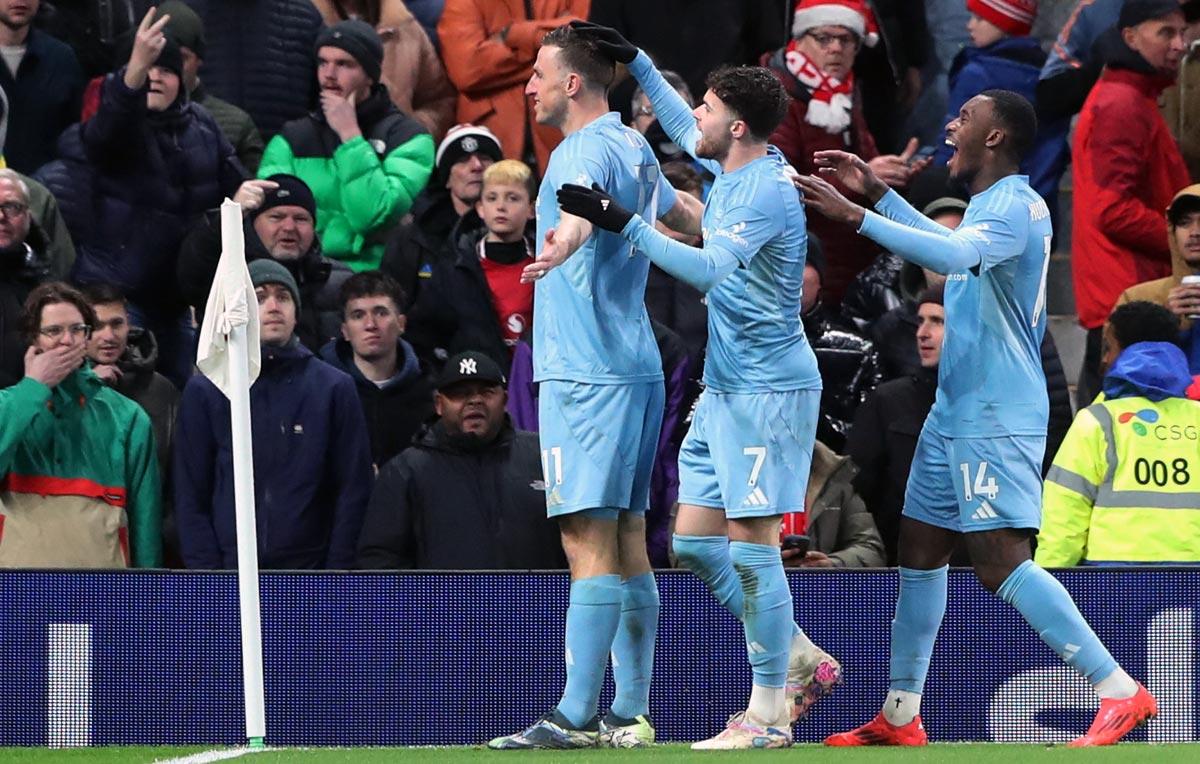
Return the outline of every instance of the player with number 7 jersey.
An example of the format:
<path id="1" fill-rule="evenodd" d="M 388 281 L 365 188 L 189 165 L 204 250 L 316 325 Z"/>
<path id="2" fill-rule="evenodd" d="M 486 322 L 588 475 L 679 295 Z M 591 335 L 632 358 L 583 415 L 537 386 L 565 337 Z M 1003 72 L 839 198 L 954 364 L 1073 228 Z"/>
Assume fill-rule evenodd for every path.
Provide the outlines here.
<path id="1" fill-rule="evenodd" d="M 889 692 L 880 713 L 864 726 L 827 738 L 829 745 L 921 745 L 927 741 L 919 710 L 930 657 L 947 601 L 947 560 L 962 535 L 980 582 L 1016 608 L 1052 649 L 1092 684 L 1102 703 L 1091 729 L 1071 745 L 1086 746 L 1113 743 L 1157 713 L 1155 699 L 1116 664 L 1060 583 L 1032 561 L 1031 538 L 1041 523 L 1041 467 L 1046 438 L 1048 401 L 1039 348 L 1045 329 L 1045 291 L 1052 227 L 1049 210 L 1017 168 L 1037 133 L 1033 105 L 1013 91 L 988 90 L 966 102 L 945 130 L 954 152 L 948 164 L 952 178 L 965 184 L 972 194 L 961 225 L 953 231 L 926 219 L 877 178 L 862 159 L 842 151 L 816 153 L 816 166 L 874 201 L 875 211 L 863 210 L 820 177 L 797 178 L 807 207 L 857 227 L 859 232 L 913 263 L 947 275 L 945 294 L 946 322 L 935 403 L 921 432 L 907 486 L 899 542 L 900 593 L 892 626 Z"/>

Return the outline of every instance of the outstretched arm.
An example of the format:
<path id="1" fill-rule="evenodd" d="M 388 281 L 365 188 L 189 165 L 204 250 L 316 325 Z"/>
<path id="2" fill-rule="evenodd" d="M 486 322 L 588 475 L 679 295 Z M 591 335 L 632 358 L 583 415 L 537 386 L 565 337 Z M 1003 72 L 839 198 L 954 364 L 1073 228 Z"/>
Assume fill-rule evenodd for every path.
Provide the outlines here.
<path id="1" fill-rule="evenodd" d="M 552 269 L 562 264 L 579 249 L 592 233 L 592 225 L 587 221 L 574 215 L 563 213 L 560 218 L 559 226 L 546 232 L 542 248 L 534 262 L 528 265 L 523 271 L 521 277 L 521 283 L 531 283 L 543 277 Z"/>

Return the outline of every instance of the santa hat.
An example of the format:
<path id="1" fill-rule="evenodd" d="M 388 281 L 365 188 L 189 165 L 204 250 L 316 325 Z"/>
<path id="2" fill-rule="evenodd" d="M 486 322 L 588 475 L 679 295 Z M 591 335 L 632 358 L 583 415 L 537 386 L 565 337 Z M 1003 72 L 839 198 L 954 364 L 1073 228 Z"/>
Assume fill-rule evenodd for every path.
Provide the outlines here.
<path id="1" fill-rule="evenodd" d="M 811 29 L 828 25 L 845 27 L 855 32 L 869 48 L 875 46 L 879 40 L 879 28 L 873 12 L 866 0 L 799 0 L 795 7 L 792 29 L 792 36 L 798 38 Z"/>
<path id="2" fill-rule="evenodd" d="M 967 0 L 967 8 L 968 12 L 991 23 L 998 28 L 1010 35 L 1025 36 L 1030 34 L 1037 12 L 1037 0 Z"/>

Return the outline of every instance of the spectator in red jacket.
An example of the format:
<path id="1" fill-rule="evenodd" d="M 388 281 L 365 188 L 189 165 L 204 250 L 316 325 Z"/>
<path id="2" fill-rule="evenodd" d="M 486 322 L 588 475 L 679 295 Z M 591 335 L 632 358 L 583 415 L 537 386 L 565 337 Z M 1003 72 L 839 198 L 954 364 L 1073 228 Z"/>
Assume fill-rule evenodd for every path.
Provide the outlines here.
<path id="1" fill-rule="evenodd" d="M 764 55 L 761 62 L 778 76 L 793 99 L 783 121 L 770 138 L 801 175 L 816 172 L 811 160 L 815 151 L 837 149 L 858 153 L 892 187 L 904 187 L 913 173 L 924 166 L 921 162 L 909 164 L 918 145 L 913 138 L 902 155 L 880 155 L 864 119 L 861 98 L 856 91 L 853 71 L 854 61 L 862 46 L 874 46 L 879 38 L 876 19 L 865 0 L 800 0 L 796 5 L 791 40 L 781 49 Z M 808 217 L 809 230 L 819 238 L 830 257 L 823 287 L 826 300 L 834 306 L 840 303 L 844 291 L 857 274 L 871 263 L 879 247 L 854 231 L 817 215 Z"/>
<path id="2" fill-rule="evenodd" d="M 1128 0 L 1121 9 L 1118 24 L 1096 43 L 1106 66 L 1081 110 L 1072 146 L 1074 170 L 1072 260 L 1076 305 L 1080 323 L 1088 330 L 1087 348 L 1078 388 L 1078 401 L 1086 406 L 1099 390 L 1099 364 L 1102 327 L 1122 291 L 1140 282 L 1170 276 L 1171 268 L 1165 211 L 1175 193 L 1189 183 L 1188 171 L 1176 143 L 1157 108 L 1158 95 L 1175 80 L 1185 50 L 1183 35 L 1185 24 L 1178 0 Z"/>

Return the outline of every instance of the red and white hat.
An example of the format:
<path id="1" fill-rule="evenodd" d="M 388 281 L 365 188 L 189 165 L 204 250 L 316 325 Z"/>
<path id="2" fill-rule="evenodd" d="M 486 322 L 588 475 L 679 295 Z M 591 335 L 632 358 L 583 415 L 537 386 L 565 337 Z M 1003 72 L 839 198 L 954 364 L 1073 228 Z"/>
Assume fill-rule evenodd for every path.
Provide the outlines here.
<path id="1" fill-rule="evenodd" d="M 1037 0 L 967 0 L 966 4 L 968 12 L 989 22 L 1010 35 L 1023 36 L 1030 34 L 1037 12 Z"/>
<path id="2" fill-rule="evenodd" d="M 854 31 L 868 48 L 875 46 L 879 39 L 879 28 L 873 12 L 866 0 L 799 0 L 795 7 L 792 29 L 792 36 L 798 38 L 811 29 L 826 25 L 842 26 Z"/>

